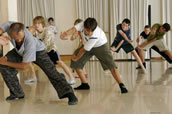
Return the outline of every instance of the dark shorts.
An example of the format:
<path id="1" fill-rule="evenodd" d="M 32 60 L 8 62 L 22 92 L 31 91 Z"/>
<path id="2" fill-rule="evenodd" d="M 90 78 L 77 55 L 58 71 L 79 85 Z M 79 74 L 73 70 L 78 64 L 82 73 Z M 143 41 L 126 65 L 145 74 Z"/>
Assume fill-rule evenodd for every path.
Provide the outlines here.
<path id="1" fill-rule="evenodd" d="M 60 55 L 58 54 L 59 53 L 53 50 L 52 49 L 49 53 L 48 51 L 48 55 L 54 64 L 57 64 L 56 60 L 57 61 L 61 60 L 60 57 Z"/>
<path id="2" fill-rule="evenodd" d="M 118 50 L 114 51 L 118 53 L 119 52 L 121 48 L 127 53 L 128 53 L 134 50 L 134 47 L 129 43 L 125 44 L 124 44 L 120 46 Z M 118 42 L 114 40 L 114 41 L 111 46 L 111 47 L 115 46 L 113 47 L 117 47 L 119 43 L 120 42 Z"/>

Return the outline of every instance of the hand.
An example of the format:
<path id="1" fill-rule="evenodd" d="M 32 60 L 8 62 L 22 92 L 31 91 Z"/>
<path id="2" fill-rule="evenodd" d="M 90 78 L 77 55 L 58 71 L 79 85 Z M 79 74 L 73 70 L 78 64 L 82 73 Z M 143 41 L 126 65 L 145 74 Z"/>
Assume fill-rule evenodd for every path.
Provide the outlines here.
<path id="1" fill-rule="evenodd" d="M 140 42 L 140 38 L 139 36 L 136 40 L 137 44 L 138 43 Z"/>
<path id="2" fill-rule="evenodd" d="M 133 42 L 133 40 L 128 40 L 128 41 L 131 45 Z"/>
<path id="3" fill-rule="evenodd" d="M 72 57 L 72 61 L 77 61 L 78 59 L 78 57 L 74 55 Z"/>
<path id="4" fill-rule="evenodd" d="M 67 33 L 65 32 L 61 32 L 60 37 L 62 40 L 67 40 L 68 38 L 67 37 Z"/>
<path id="5" fill-rule="evenodd" d="M 137 47 L 141 48 L 144 48 L 146 45 L 147 44 L 143 43 Z"/>
<path id="6" fill-rule="evenodd" d="M 73 36 L 69 39 L 72 41 L 76 39 L 77 38 Z"/>
<path id="7" fill-rule="evenodd" d="M 0 63 L 1 65 L 5 65 L 5 62 L 7 62 L 7 58 L 8 57 L 4 56 L 0 58 Z"/>
<path id="8" fill-rule="evenodd" d="M 7 45 L 8 45 L 10 38 L 7 36 L 0 36 L 0 45 L 4 45 L 2 46 Z"/>
<path id="9" fill-rule="evenodd" d="M 117 50 L 114 46 L 112 47 L 111 48 L 112 51 L 116 51 Z"/>

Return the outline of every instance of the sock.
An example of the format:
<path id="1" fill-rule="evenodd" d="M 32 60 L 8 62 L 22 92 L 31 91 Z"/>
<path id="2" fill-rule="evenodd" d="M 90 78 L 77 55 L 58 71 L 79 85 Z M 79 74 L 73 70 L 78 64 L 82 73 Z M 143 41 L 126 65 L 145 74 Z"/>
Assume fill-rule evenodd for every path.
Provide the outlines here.
<path id="1" fill-rule="evenodd" d="M 90 89 L 90 85 L 89 87 L 88 83 L 82 83 L 81 85 L 73 89 L 78 90 L 86 90 Z"/>

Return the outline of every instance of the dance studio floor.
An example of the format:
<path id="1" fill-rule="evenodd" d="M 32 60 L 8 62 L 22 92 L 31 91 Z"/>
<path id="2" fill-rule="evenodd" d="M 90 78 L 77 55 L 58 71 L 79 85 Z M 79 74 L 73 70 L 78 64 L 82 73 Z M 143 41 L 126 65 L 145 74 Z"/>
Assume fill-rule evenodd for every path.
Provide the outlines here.
<path id="1" fill-rule="evenodd" d="M 59 100 L 55 91 L 45 75 L 42 71 L 37 71 L 38 83 L 28 85 L 24 84 L 24 80 L 28 78 L 29 73 L 21 73 L 20 80 L 25 93 L 25 99 L 12 101 L 6 101 L 5 99 L 9 94 L 8 90 L 6 86 L 0 76 L 0 114 L 172 114 L 172 65 L 171 65 L 164 61 L 160 61 L 154 62 L 147 61 L 147 68 L 148 74 L 143 74 L 142 70 L 136 70 L 137 62 L 116 62 L 117 65 L 121 74 L 121 77 L 129 91 L 129 94 L 120 94 L 119 88 L 117 84 L 112 77 L 109 71 L 104 72 L 101 67 L 98 61 L 89 61 L 86 65 L 84 69 L 88 74 L 88 81 L 91 87 L 90 90 L 75 91 L 77 97 L 79 101 L 77 105 L 71 106 L 67 105 L 67 99 Z M 78 86 L 80 83 L 79 79 L 76 79 L 77 83 L 73 86 Z M 59 72 L 63 72 L 62 69 L 58 68 Z M 74 72 L 74 76 L 76 75 Z"/>

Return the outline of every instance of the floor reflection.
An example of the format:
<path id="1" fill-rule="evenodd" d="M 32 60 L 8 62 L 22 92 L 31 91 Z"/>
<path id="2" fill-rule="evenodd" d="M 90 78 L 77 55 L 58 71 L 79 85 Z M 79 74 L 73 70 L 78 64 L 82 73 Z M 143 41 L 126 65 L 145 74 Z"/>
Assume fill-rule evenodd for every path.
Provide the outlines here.
<path id="1" fill-rule="evenodd" d="M 82 91 L 75 91 L 79 101 L 78 105 L 74 106 L 67 106 L 67 99 L 61 100 L 58 99 L 57 94 L 45 75 L 41 70 L 37 72 L 38 79 L 38 83 L 34 84 L 27 85 L 23 83 L 26 78 L 27 80 L 29 73 L 23 72 L 22 74 L 21 72 L 20 81 L 26 95 L 25 99 L 21 100 L 11 101 L 7 102 L 5 99 L 9 94 L 8 90 L 2 79 L 0 79 L 0 114 L 54 114 L 58 113 L 63 114 L 171 114 L 172 112 L 172 66 L 166 62 L 163 61 L 159 62 L 153 62 L 147 61 L 147 66 L 148 74 L 144 74 L 142 70 L 136 70 L 137 62 L 116 62 L 121 75 L 121 77 L 124 82 L 129 90 L 129 93 L 122 95 L 116 82 L 109 71 L 103 71 L 102 67 L 98 61 L 89 61 L 86 65 L 84 69 L 88 74 L 88 82 L 91 88 L 90 90 Z M 76 79 L 77 83 L 73 86 L 78 86 L 80 83 L 79 79 Z M 59 73 L 64 71 L 62 69 L 58 68 Z M 75 77 L 76 73 L 73 74 Z"/>

